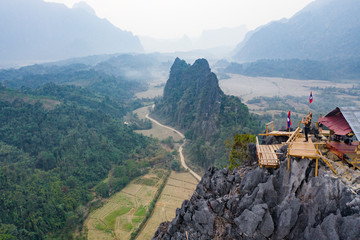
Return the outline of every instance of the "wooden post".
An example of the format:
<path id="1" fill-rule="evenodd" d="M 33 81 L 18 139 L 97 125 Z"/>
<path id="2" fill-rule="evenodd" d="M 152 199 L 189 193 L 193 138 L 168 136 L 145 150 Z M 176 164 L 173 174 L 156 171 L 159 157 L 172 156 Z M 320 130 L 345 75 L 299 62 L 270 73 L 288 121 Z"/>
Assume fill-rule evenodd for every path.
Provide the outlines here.
<path id="1" fill-rule="evenodd" d="M 331 131 L 330 129 L 329 134 L 328 142 L 331 142 L 331 138 L 333 133 L 332 129 Z"/>
<path id="2" fill-rule="evenodd" d="M 288 161 L 287 162 L 287 171 L 289 171 L 290 165 L 289 153 L 287 156 Z"/>
<path id="3" fill-rule="evenodd" d="M 316 158 L 316 162 L 315 173 L 315 177 L 317 177 L 318 171 L 318 162 L 319 158 Z"/>
<path id="4" fill-rule="evenodd" d="M 356 150 L 356 156 L 355 160 L 353 164 L 353 167 L 354 171 L 357 165 L 360 160 L 360 144 L 359 144 L 356 149 L 355 152 Z"/>
<path id="5" fill-rule="evenodd" d="M 273 120 L 271 123 L 272 130 L 273 132 L 274 125 Z"/>
<path id="6" fill-rule="evenodd" d="M 302 121 L 300 119 L 299 124 L 299 128 L 301 128 Z"/>

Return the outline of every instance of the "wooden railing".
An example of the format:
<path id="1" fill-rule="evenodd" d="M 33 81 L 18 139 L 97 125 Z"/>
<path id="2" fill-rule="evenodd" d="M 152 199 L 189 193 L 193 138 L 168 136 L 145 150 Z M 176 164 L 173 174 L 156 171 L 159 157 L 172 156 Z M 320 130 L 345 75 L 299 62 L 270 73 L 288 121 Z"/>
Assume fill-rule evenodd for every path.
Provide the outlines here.
<path id="1" fill-rule="evenodd" d="M 269 125 L 271 125 L 271 133 L 273 130 L 274 126 L 273 121 L 266 124 L 266 134 L 270 133 L 269 132 Z"/>
<path id="2" fill-rule="evenodd" d="M 286 144 L 290 144 L 291 145 L 294 141 L 298 135 L 300 131 L 300 127 L 298 127 L 289 138 L 286 142 Z"/>
<path id="3" fill-rule="evenodd" d="M 257 135 L 256 137 L 256 147 L 257 151 L 258 161 L 261 159 L 260 146 Z"/>

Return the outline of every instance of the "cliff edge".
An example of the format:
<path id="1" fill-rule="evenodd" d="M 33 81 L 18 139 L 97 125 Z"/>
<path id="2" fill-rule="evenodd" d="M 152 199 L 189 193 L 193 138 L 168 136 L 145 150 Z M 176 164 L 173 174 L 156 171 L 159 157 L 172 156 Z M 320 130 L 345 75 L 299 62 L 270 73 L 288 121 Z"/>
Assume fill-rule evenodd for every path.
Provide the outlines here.
<path id="1" fill-rule="evenodd" d="M 227 169 L 218 170 L 212 166 L 208 169 L 196 189 L 190 200 L 185 200 L 180 208 L 176 212 L 176 217 L 170 222 L 164 222 L 160 226 L 152 239 L 360 239 L 360 190 L 354 190 L 343 183 L 340 179 L 332 177 L 325 170 L 325 166 L 320 166 L 321 176 L 314 177 L 315 162 L 308 159 L 296 160 L 292 158 L 290 172 L 286 168 L 286 145 L 279 150 L 281 164 L 279 169 L 260 169 L 256 163 L 231 172 Z"/>

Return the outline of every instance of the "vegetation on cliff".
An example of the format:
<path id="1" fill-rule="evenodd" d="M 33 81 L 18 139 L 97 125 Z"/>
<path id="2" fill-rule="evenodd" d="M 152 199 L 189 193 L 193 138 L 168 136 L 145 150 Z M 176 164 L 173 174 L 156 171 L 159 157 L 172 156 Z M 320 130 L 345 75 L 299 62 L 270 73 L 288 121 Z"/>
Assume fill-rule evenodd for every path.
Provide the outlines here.
<path id="1" fill-rule="evenodd" d="M 190 153 L 189 155 L 192 161 L 205 168 L 214 164 L 218 166 L 223 166 L 227 164 L 225 140 L 231 138 L 236 133 L 254 133 L 258 131 L 260 124 L 259 119 L 249 113 L 247 106 L 241 102 L 239 98 L 232 96 L 228 96 L 223 93 L 218 84 L 218 80 L 215 74 L 211 72 L 208 62 L 204 59 L 197 59 L 193 65 L 188 64 L 183 60 L 177 58 L 171 68 L 170 75 L 168 80 L 165 86 L 163 98 L 157 101 L 153 114 L 162 119 L 168 124 L 172 125 L 179 128 L 185 132 L 185 137 L 191 141 L 187 148 Z"/>

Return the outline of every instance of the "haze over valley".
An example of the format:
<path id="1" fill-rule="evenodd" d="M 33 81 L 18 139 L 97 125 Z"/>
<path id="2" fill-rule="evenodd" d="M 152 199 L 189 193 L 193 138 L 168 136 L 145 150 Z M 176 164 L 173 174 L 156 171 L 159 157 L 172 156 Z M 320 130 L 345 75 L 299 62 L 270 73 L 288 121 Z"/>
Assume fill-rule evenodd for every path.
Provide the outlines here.
<path id="1" fill-rule="evenodd" d="M 360 122 L 360 2 L 356 0 L 257 0 L 249 1 L 227 0 L 222 1 L 190 0 L 119 1 L 115 0 L 0 0 L 0 239 L 234 239 L 360 239 L 360 151 L 358 126 Z"/>

